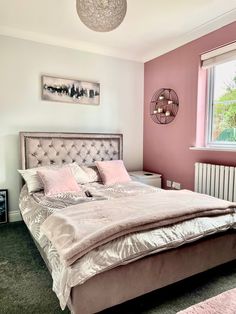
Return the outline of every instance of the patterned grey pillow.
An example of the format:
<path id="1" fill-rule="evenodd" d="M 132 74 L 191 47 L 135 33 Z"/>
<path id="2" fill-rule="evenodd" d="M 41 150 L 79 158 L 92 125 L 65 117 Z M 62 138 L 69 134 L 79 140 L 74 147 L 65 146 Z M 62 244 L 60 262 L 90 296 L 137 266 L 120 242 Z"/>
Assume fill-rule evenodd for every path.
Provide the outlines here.
<path id="1" fill-rule="evenodd" d="M 43 189 L 43 185 L 42 181 L 38 175 L 37 172 L 39 170 L 47 168 L 45 167 L 36 167 L 38 168 L 34 168 L 23 170 L 18 170 L 18 171 L 21 175 L 26 183 L 28 190 L 29 193 L 31 193 L 42 190 Z"/>

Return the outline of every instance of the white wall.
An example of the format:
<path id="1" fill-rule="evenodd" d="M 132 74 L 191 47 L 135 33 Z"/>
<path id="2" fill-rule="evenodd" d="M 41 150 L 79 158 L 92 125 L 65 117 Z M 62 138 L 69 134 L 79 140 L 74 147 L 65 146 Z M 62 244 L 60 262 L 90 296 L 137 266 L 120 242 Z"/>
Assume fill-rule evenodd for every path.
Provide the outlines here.
<path id="1" fill-rule="evenodd" d="M 18 131 L 47 131 L 124 133 L 124 160 L 128 169 L 142 169 L 143 144 L 143 64 L 74 50 L 35 43 L 23 40 L 0 36 L 0 162 L 0 188 L 8 188 L 10 199 L 10 211 L 18 210 L 18 199 L 20 187 L 20 179 L 16 170 L 20 167 L 20 159 L 18 137 Z M 42 74 L 48 74 L 57 76 L 77 78 L 82 80 L 97 81 L 101 83 L 101 101 L 99 106 L 89 106 L 76 104 L 41 101 L 41 83 L 40 79 Z"/>

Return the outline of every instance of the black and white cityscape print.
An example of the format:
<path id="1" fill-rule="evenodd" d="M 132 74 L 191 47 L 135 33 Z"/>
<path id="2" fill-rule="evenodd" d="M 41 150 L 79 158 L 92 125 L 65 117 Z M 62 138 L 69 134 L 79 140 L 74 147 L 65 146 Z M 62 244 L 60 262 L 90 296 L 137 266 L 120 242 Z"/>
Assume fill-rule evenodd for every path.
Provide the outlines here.
<path id="1" fill-rule="evenodd" d="M 47 76 L 42 76 L 42 100 L 54 101 L 67 102 L 83 104 L 90 105 L 99 105 L 100 99 L 100 84 L 98 83 L 86 82 L 77 80 L 60 78 Z"/>
<path id="2" fill-rule="evenodd" d="M 8 220 L 8 191 L 6 190 L 0 190 L 0 223 L 6 223 Z"/>

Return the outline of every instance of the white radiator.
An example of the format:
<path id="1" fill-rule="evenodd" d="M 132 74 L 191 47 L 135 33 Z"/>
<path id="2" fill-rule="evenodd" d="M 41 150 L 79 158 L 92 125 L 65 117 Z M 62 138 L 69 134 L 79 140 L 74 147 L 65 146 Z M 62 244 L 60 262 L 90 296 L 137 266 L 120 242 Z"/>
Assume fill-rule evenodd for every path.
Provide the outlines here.
<path id="1" fill-rule="evenodd" d="M 209 195 L 226 200 L 232 201 L 236 201 L 236 167 L 232 167 L 216 165 L 203 163 L 195 163 L 195 191 L 201 193 Z"/>

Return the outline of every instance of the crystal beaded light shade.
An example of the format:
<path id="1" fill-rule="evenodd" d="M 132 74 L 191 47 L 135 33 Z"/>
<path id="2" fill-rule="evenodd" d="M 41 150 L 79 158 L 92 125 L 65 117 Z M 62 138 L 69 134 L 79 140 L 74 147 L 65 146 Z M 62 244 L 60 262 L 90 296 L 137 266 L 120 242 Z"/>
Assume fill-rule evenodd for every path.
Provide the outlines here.
<path id="1" fill-rule="evenodd" d="M 108 32 L 118 27 L 122 22 L 126 14 L 127 8 L 127 0 L 77 0 L 77 12 L 82 22 L 89 28 L 95 31 L 100 32 Z"/>

